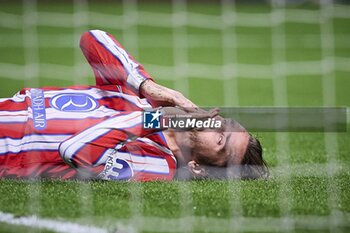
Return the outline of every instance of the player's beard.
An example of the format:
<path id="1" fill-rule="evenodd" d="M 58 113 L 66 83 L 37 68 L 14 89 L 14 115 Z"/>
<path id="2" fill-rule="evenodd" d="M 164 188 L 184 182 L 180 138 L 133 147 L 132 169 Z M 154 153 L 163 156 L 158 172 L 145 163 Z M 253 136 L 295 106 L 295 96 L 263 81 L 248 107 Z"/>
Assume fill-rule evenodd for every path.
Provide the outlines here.
<path id="1" fill-rule="evenodd" d="M 199 139 L 198 134 L 201 133 L 205 133 L 204 131 L 200 130 L 193 130 L 189 132 L 189 134 L 190 148 L 192 153 L 197 153 L 202 151 L 203 146 L 203 142 Z"/>
<path id="2" fill-rule="evenodd" d="M 199 149 L 198 148 L 200 143 L 198 139 L 198 132 L 197 130 L 193 130 L 189 132 L 189 139 L 190 143 L 189 145 L 192 151 L 193 150 Z"/>
<path id="3" fill-rule="evenodd" d="M 201 141 L 198 136 L 199 133 L 205 133 L 206 130 L 200 130 L 194 129 L 190 131 L 189 132 L 189 139 L 190 143 L 189 144 L 189 148 L 191 148 L 192 152 L 196 152 L 201 151 L 202 146 L 204 142 Z M 225 126 L 222 126 L 221 128 L 214 130 L 217 132 L 221 133 L 225 131 Z"/>

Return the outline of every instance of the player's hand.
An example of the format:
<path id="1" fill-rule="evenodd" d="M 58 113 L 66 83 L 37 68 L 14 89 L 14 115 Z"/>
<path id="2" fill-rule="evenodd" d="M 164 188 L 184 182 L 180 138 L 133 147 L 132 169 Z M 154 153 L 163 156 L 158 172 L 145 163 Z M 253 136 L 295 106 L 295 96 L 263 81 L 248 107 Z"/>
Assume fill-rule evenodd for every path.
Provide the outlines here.
<path id="1" fill-rule="evenodd" d="M 182 108 L 188 112 L 191 112 L 200 110 L 200 108 L 191 101 L 188 99 L 181 93 L 177 91 L 171 90 L 172 98 L 171 102 L 172 102 L 174 106 L 177 106 Z"/>
<path id="2" fill-rule="evenodd" d="M 194 118 L 202 119 L 209 118 L 214 118 L 219 116 L 220 109 L 218 108 L 214 108 L 207 111 L 199 108 L 200 109 L 194 110 L 193 110 L 187 113 L 190 115 Z"/>
<path id="3" fill-rule="evenodd" d="M 167 88 L 156 83 L 151 80 L 146 80 L 141 84 L 140 89 L 140 93 L 148 99 L 155 107 L 162 106 L 177 106 L 189 112 L 191 111 L 198 110 L 198 106 L 188 99 L 181 93 L 177 91 Z"/>
<path id="4" fill-rule="evenodd" d="M 193 111 L 189 112 L 183 109 L 176 107 L 163 107 L 159 108 L 165 116 L 185 116 L 200 119 L 213 118 L 217 117 L 219 113 L 219 109 L 218 108 L 214 108 L 208 111 L 201 109 L 196 110 L 198 111 L 191 110 Z"/>

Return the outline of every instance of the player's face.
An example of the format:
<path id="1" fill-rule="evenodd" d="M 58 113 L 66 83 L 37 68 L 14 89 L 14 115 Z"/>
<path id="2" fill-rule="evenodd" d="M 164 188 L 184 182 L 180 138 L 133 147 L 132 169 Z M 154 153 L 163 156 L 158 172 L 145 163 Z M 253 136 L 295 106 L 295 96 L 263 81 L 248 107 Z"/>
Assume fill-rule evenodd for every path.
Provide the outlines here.
<path id="1" fill-rule="evenodd" d="M 195 131 L 190 133 L 190 138 L 193 145 L 192 150 L 195 154 L 194 158 L 195 157 L 200 161 L 199 157 L 206 157 L 210 161 L 212 161 L 210 165 L 219 166 L 226 166 L 228 161 L 234 165 L 239 164 L 242 160 L 247 147 L 249 138 L 249 134 L 239 125 L 226 124 L 224 128 L 218 131 Z"/>

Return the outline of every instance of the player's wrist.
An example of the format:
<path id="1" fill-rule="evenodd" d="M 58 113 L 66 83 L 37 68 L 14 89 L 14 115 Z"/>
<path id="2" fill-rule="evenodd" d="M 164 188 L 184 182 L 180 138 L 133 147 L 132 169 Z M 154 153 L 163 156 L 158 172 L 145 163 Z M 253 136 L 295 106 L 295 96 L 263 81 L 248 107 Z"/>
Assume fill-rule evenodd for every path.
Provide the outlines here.
<path id="1" fill-rule="evenodd" d="M 149 88 L 151 84 L 149 83 L 153 82 L 153 81 L 149 79 L 146 79 L 142 82 L 141 83 L 139 87 L 139 90 L 140 94 L 146 97 L 147 95 L 147 91 Z"/>
<path id="2" fill-rule="evenodd" d="M 173 101 L 171 92 L 169 90 L 171 89 L 168 89 L 158 84 L 151 80 L 146 80 L 141 84 L 140 89 L 140 93 L 148 99 L 152 101 L 162 101 L 171 103 Z"/>

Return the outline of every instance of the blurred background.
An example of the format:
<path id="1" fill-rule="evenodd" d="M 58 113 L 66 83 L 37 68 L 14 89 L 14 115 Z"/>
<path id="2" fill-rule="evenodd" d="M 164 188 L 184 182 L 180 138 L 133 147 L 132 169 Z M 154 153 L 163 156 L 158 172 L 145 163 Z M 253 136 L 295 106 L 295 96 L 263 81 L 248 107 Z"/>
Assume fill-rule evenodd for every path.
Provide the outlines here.
<path id="1" fill-rule="evenodd" d="M 83 31 L 91 29 L 99 29 L 107 31 L 114 35 L 126 49 L 133 56 L 147 69 L 159 83 L 181 91 L 199 105 L 206 106 L 350 106 L 350 95 L 348 89 L 350 85 L 350 10 L 349 1 L 311 0 L 232 1 L 228 0 L 214 1 L 172 0 L 174 1 L 129 0 L 119 1 L 95 0 L 63 0 L 59 1 L 41 0 L 0 0 L 0 97 L 10 97 L 22 87 L 81 85 L 94 84 L 93 75 L 79 48 L 79 38 Z"/>

